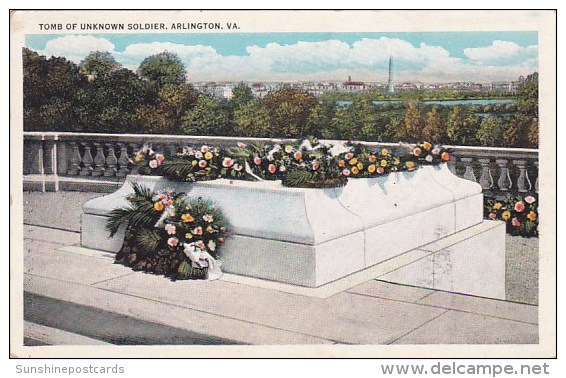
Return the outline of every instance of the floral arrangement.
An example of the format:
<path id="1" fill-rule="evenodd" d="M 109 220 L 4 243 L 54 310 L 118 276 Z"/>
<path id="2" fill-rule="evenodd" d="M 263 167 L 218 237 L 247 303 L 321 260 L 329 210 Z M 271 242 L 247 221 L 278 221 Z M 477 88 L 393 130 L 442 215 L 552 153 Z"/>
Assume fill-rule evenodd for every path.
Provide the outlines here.
<path id="1" fill-rule="evenodd" d="M 208 201 L 189 198 L 183 194 L 167 190 L 154 192 L 138 184 L 133 184 L 134 193 L 127 197 L 130 206 L 115 209 L 111 212 L 106 227 L 112 237 L 122 226 L 126 227 L 125 238 L 121 249 L 116 257 L 116 261 L 137 270 L 168 276 L 175 279 L 214 278 L 220 275 L 219 263 L 216 259 L 220 248 L 226 238 L 228 230 L 228 223 L 221 211 Z"/>
<path id="2" fill-rule="evenodd" d="M 155 153 L 151 147 L 144 145 L 142 149 L 136 153 L 131 163 L 134 163 L 137 167 L 137 169 L 140 174 L 151 175 L 161 175 L 161 167 L 165 159 L 164 154 Z"/>
<path id="3" fill-rule="evenodd" d="M 149 153 L 147 148 L 137 153 L 143 166 L 142 174 L 159 174 L 176 181 L 197 181 L 224 178 L 250 180 L 281 180 L 284 186 L 314 188 L 337 187 L 345 185 L 348 178 L 359 178 L 379 176 L 398 171 L 410 171 L 416 169 L 421 165 L 430 165 L 439 164 L 450 160 L 449 152 L 444 147 L 425 142 L 415 145 L 403 145 L 405 152 L 401 154 L 395 154 L 392 150 L 385 148 L 372 151 L 361 145 L 341 144 L 330 145 L 321 143 L 314 137 L 293 142 L 289 141 L 278 144 L 253 143 L 249 145 L 238 143 L 236 147 L 221 149 L 203 146 L 197 149 L 186 148 L 173 159 L 166 161 L 161 156 L 158 164 L 153 152 Z"/>
<path id="4" fill-rule="evenodd" d="M 529 237 L 538 236 L 538 201 L 537 196 L 527 195 L 529 196 L 514 196 L 509 195 L 503 200 L 486 197 L 484 201 L 484 218 L 492 220 L 501 220 L 506 222 L 506 227 L 507 233 L 516 236 L 520 236 Z"/>

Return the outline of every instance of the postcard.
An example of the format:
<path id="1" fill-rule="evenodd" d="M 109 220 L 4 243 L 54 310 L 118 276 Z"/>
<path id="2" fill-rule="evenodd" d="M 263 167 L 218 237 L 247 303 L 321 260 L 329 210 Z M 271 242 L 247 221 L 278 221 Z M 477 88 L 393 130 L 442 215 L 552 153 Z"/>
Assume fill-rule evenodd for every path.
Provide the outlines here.
<path id="1" fill-rule="evenodd" d="M 10 20 L 11 121 L 10 126 L 10 271 L 10 346 L 12 357 L 168 358 L 173 357 L 321 357 L 552 358 L 556 353 L 556 12 L 540 10 L 459 11 L 455 10 L 339 11 L 140 11 L 15 11 Z"/>

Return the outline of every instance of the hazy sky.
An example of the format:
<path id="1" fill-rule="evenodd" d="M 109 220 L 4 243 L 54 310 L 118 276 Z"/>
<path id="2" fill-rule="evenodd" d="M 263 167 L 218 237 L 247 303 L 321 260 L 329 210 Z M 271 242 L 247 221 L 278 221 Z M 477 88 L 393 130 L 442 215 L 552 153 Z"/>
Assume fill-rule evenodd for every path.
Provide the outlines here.
<path id="1" fill-rule="evenodd" d="M 393 56 L 394 82 L 413 81 L 431 82 L 464 81 L 484 82 L 488 81 L 513 80 L 538 70 L 538 45 L 536 32 L 424 32 L 420 33 L 319 33 L 157 34 L 26 35 L 26 46 L 45 56 L 63 56 L 77 64 L 91 51 L 109 51 L 122 66 L 135 70 L 145 57 L 167 50 L 177 53 L 186 66 L 189 81 L 268 81 L 345 80 L 349 75 L 354 80 L 386 82 L 389 56 Z"/>

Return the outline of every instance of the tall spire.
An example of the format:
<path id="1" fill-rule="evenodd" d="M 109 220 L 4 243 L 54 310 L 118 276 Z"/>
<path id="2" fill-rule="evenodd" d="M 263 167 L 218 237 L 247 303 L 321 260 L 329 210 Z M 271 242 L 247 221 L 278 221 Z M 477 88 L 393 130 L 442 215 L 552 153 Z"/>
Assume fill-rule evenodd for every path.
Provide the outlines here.
<path id="1" fill-rule="evenodd" d="M 388 80 L 387 91 L 390 93 L 394 93 L 394 88 L 392 71 L 393 61 L 392 57 L 390 54 L 389 61 L 389 73 Z"/>

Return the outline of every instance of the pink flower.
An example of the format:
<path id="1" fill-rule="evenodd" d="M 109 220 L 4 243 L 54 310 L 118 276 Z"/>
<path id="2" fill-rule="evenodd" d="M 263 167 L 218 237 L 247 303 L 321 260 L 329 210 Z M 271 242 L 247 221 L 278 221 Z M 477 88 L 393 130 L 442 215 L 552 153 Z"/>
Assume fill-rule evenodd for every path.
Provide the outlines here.
<path id="1" fill-rule="evenodd" d="M 349 176 L 351 172 L 350 171 L 350 170 L 346 168 L 346 169 L 343 170 L 342 173 L 344 176 Z"/>
<path id="2" fill-rule="evenodd" d="M 440 154 L 440 150 L 439 148 L 435 148 L 432 150 L 432 154 L 436 155 Z"/>
<path id="3" fill-rule="evenodd" d="M 268 169 L 269 173 L 273 174 L 275 173 L 277 169 L 275 165 L 273 164 L 269 164 Z"/>
<path id="4" fill-rule="evenodd" d="M 205 145 L 203 145 L 200 150 L 203 153 L 205 153 L 209 151 L 209 147 Z"/>
<path id="5" fill-rule="evenodd" d="M 158 164 L 157 160 L 151 160 L 149 163 L 149 167 L 153 169 L 157 168 L 159 164 Z"/>
<path id="6" fill-rule="evenodd" d="M 526 196 L 525 198 L 525 202 L 528 202 L 526 203 L 531 204 L 535 202 L 537 200 L 532 196 Z"/>
<path id="7" fill-rule="evenodd" d="M 155 159 L 160 165 L 165 159 L 164 155 L 160 154 L 156 154 Z"/>
<path id="8" fill-rule="evenodd" d="M 169 238 L 167 242 L 169 246 L 174 247 L 178 245 L 179 240 L 177 238 L 173 237 L 172 237 L 170 238 Z"/>
<path id="9" fill-rule="evenodd" d="M 208 165 L 207 164 L 206 160 L 200 160 L 198 165 L 199 165 L 200 168 L 204 168 Z"/>
<path id="10" fill-rule="evenodd" d="M 520 212 L 524 211 L 525 207 L 524 203 L 521 201 L 519 201 L 515 204 L 514 209 L 515 211 Z"/>
<path id="11" fill-rule="evenodd" d="M 230 158 L 229 157 L 225 157 L 222 163 L 223 167 L 227 168 L 231 167 L 234 163 L 234 161 Z"/>
<path id="12" fill-rule="evenodd" d="M 516 227 L 517 227 L 521 226 L 521 222 L 516 218 L 513 218 L 512 221 L 512 225 Z"/>
<path id="13" fill-rule="evenodd" d="M 312 170 L 315 171 L 320 168 L 320 161 L 316 160 L 312 162 Z"/>
<path id="14" fill-rule="evenodd" d="M 259 165 L 261 164 L 262 160 L 261 158 L 256 156 L 255 158 L 254 156 L 254 164 Z"/>
<path id="15" fill-rule="evenodd" d="M 489 219 L 494 220 L 496 219 L 496 214 L 494 213 L 490 213 L 489 215 Z"/>
<path id="16" fill-rule="evenodd" d="M 302 153 L 300 151 L 296 151 L 293 156 L 295 156 L 293 157 L 297 160 L 300 160 L 302 157 Z"/>
<path id="17" fill-rule="evenodd" d="M 203 232 L 202 227 L 199 226 L 195 228 L 191 232 L 195 235 L 202 235 Z"/>
<path id="18" fill-rule="evenodd" d="M 162 193 L 161 194 L 160 192 L 159 197 L 161 200 L 166 200 L 168 198 L 166 194 Z"/>
<path id="19" fill-rule="evenodd" d="M 348 153 L 345 155 L 345 159 L 348 160 L 352 159 L 354 156 L 354 154 L 352 153 Z"/>
<path id="20" fill-rule="evenodd" d="M 170 235 L 174 235 L 176 232 L 176 226 L 171 224 L 166 224 L 165 227 L 166 232 Z"/>
<path id="21" fill-rule="evenodd" d="M 198 248 L 203 249 L 205 248 L 205 245 L 203 241 L 201 240 L 199 240 L 195 242 L 195 246 Z"/>
<path id="22" fill-rule="evenodd" d="M 384 168 L 380 166 L 380 168 L 379 166 L 376 170 L 376 171 L 378 174 L 382 174 L 386 171 L 385 170 Z"/>
<path id="23" fill-rule="evenodd" d="M 202 216 L 203 220 L 209 223 L 213 222 L 213 216 L 209 214 L 206 214 Z"/>
<path id="24" fill-rule="evenodd" d="M 418 147 L 416 147 L 413 151 L 413 155 L 418 157 L 419 156 L 420 156 L 422 152 L 420 148 Z"/>
<path id="25" fill-rule="evenodd" d="M 241 142 L 238 142 L 237 145 L 238 147 L 243 149 L 243 147 L 244 149 L 247 145 Z"/>

